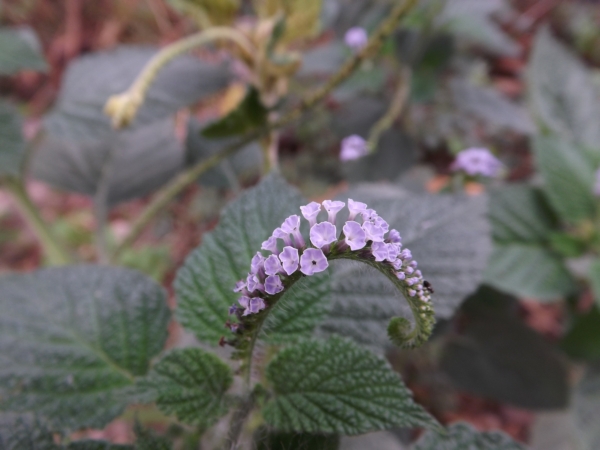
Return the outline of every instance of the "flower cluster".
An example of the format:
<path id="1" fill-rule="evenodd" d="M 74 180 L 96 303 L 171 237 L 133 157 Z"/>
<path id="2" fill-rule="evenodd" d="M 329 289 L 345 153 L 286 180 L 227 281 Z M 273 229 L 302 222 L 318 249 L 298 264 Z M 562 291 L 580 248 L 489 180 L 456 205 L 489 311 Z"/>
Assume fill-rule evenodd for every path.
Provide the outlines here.
<path id="1" fill-rule="evenodd" d="M 241 316 L 255 314 L 268 307 L 271 299 L 285 290 L 291 277 L 310 276 L 325 271 L 329 265 L 328 259 L 342 258 L 361 259 L 383 263 L 400 282 L 406 295 L 417 298 L 423 302 L 429 302 L 433 291 L 430 284 L 424 280 L 421 272 L 409 249 L 403 248 L 400 233 L 394 229 L 389 229 L 388 223 L 364 203 L 348 199 L 348 216 L 339 235 L 336 224 L 337 214 L 347 205 L 342 201 L 325 200 L 321 204 L 314 202 L 300 207 L 301 213 L 310 225 L 309 239 L 311 245 L 307 245 L 300 231 L 301 217 L 297 215 L 289 216 L 262 244 L 262 249 L 271 252 L 266 257 L 258 251 L 252 259 L 249 272 L 246 278 L 237 282 L 233 291 L 242 294 L 238 301 L 239 305 L 232 305 L 229 312 Z M 322 211 L 327 214 L 327 219 L 321 222 L 316 221 Z"/>
<path id="2" fill-rule="evenodd" d="M 485 177 L 497 177 L 500 173 L 503 167 L 502 163 L 486 148 L 470 148 L 459 152 L 451 168 L 453 171 L 462 171 L 471 176 L 479 175 Z"/>
<path id="3" fill-rule="evenodd" d="M 345 32 L 344 40 L 347 46 L 351 48 L 355 52 L 359 51 L 367 45 L 368 41 L 368 36 L 367 32 L 364 28 L 358 27 L 352 27 Z"/>

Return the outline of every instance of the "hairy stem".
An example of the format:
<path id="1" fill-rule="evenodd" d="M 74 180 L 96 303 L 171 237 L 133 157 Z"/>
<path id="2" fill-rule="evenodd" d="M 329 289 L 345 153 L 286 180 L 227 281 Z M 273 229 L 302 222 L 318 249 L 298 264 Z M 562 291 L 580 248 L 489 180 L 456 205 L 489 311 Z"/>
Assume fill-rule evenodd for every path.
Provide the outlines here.
<path id="1" fill-rule="evenodd" d="M 141 233 L 154 217 L 174 198 L 202 174 L 238 151 L 246 145 L 263 135 L 291 123 L 326 98 L 329 93 L 349 77 L 360 65 L 362 61 L 374 54 L 380 49 L 384 41 L 391 35 L 400 19 L 405 15 L 417 4 L 417 0 L 408 0 L 395 6 L 390 13 L 373 34 L 367 45 L 359 52 L 351 57 L 323 86 L 304 96 L 302 101 L 293 109 L 265 127 L 248 134 L 238 142 L 225 148 L 219 152 L 189 168 L 159 190 L 157 194 L 147 206 L 140 216 L 135 220 L 129 233 L 112 255 L 113 260 L 125 248 L 134 243 Z"/>
<path id="2" fill-rule="evenodd" d="M 41 217 L 37 208 L 31 201 L 21 180 L 9 179 L 4 184 L 12 195 L 18 208 L 27 224 L 31 229 L 37 238 L 50 265 L 65 265 L 72 262 L 72 258 L 68 251 L 61 246 L 56 237 L 52 235 L 51 231 Z"/>
<path id="3" fill-rule="evenodd" d="M 112 170 L 112 165 L 116 150 L 114 147 L 109 151 L 103 164 L 95 195 L 93 199 L 94 215 L 96 220 L 95 241 L 98 259 L 101 264 L 108 264 L 110 261 L 110 255 L 107 238 L 108 206 L 110 186 L 110 177 Z"/>
<path id="4" fill-rule="evenodd" d="M 240 403 L 237 410 L 233 413 L 230 424 L 230 427 L 225 446 L 225 450 L 236 450 L 238 447 L 238 441 L 242 432 L 246 420 L 253 408 L 255 403 L 254 394 L 250 393 L 247 398 Z"/>

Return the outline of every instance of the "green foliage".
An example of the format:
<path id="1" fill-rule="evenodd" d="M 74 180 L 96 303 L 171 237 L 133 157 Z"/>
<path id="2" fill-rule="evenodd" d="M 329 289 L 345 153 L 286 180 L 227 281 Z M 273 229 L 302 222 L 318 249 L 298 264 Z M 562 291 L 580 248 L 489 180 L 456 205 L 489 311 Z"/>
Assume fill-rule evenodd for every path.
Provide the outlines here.
<path id="1" fill-rule="evenodd" d="M 600 307 L 600 259 L 594 259 L 591 263 L 589 268 L 588 275 L 589 282 L 591 286 L 592 292 L 597 306 Z"/>
<path id="2" fill-rule="evenodd" d="M 110 442 L 94 440 L 82 440 L 70 443 L 65 446 L 61 447 L 64 450 L 135 450 L 138 448 L 130 445 L 123 445 L 110 443 Z"/>
<path id="3" fill-rule="evenodd" d="M 28 27 L 15 28 L 7 27 L 0 27 L 0 75 L 11 75 L 22 70 L 26 70 L 47 71 L 48 66 L 41 51 L 40 44 L 32 30 Z"/>
<path id="4" fill-rule="evenodd" d="M 572 401 L 572 414 L 581 450 L 594 450 L 600 447 L 600 429 L 597 421 L 600 410 L 600 368 L 596 365 L 588 367 L 583 377 L 574 389 Z"/>
<path id="5" fill-rule="evenodd" d="M 564 336 L 562 340 L 561 345 L 567 354 L 573 358 L 588 360 L 595 360 L 600 359 L 600 311 L 596 305 L 590 311 L 584 314 L 576 314 L 573 318 L 570 328 Z"/>
<path id="6" fill-rule="evenodd" d="M 552 239 L 559 226 L 559 222 L 542 192 L 535 188 L 525 185 L 511 185 L 492 191 L 490 199 L 490 213 L 494 242 L 494 250 L 485 274 L 485 282 L 511 294 L 534 297 L 545 300 L 552 300 L 572 292 L 575 286 L 571 276 L 564 264 L 563 259 L 553 250 Z"/>
<path id="7" fill-rule="evenodd" d="M 463 423 L 457 423 L 450 426 L 447 433 L 443 434 L 439 434 L 431 431 L 424 435 L 415 445 L 413 450 L 526 450 L 523 445 L 515 441 L 503 432 L 499 431 L 483 432 L 479 432 L 470 425 Z"/>
<path id="8" fill-rule="evenodd" d="M 255 432 L 254 439 L 256 450 L 301 450 L 305 449 L 318 450 L 338 450 L 340 439 L 338 435 L 299 433 L 286 433 L 269 431 L 267 427 L 261 427 Z"/>
<path id="9" fill-rule="evenodd" d="M 372 430 L 384 429 L 398 426 L 439 428 L 439 424 L 421 407 L 413 402 L 411 394 L 398 376 L 383 359 L 347 340 L 339 338 L 332 338 L 326 341 L 308 340 L 280 351 L 267 367 L 266 375 L 275 392 L 262 409 L 266 422 L 277 430 L 291 432 L 359 434 Z"/>
<path id="10" fill-rule="evenodd" d="M 142 274 L 126 269 L 88 265 L 49 269 L 23 275 L 8 275 L 0 278 L 0 389 L 1 395 L 0 408 L 22 412 L 33 411 L 43 416 L 57 428 L 77 429 L 83 427 L 100 428 L 122 412 L 125 406 L 136 399 L 135 379 L 146 374 L 151 360 L 162 348 L 166 339 L 169 314 L 164 290 Z"/>
<path id="11" fill-rule="evenodd" d="M 209 138 L 221 138 L 248 133 L 257 129 L 265 125 L 268 115 L 268 111 L 261 102 L 259 91 L 253 87 L 249 87 L 245 96 L 237 107 L 224 117 L 202 129 L 202 136 Z"/>
<path id="12" fill-rule="evenodd" d="M 0 450 L 58 450 L 58 446 L 54 444 L 52 433 L 47 428 L 38 418 L 30 415 L 22 415 L 7 413 L 0 413 Z"/>
<path id="13" fill-rule="evenodd" d="M 164 245 L 159 246 L 146 246 L 135 248 L 126 248 L 119 256 L 119 264 L 142 272 L 151 277 L 158 282 L 161 282 L 172 266 L 169 248 Z"/>
<path id="14" fill-rule="evenodd" d="M 449 334 L 444 340 L 440 365 L 458 388 L 477 395 L 530 409 L 554 409 L 563 408 L 567 405 L 569 392 L 567 367 L 564 362 L 564 356 L 541 336 L 528 327 L 517 315 L 517 299 L 483 286 L 477 293 L 467 299 L 457 316 L 456 331 Z"/>
<path id="15" fill-rule="evenodd" d="M 210 426 L 220 417 L 226 413 L 230 400 L 225 394 L 233 382 L 233 375 L 228 365 L 215 355 L 199 348 L 175 349 L 161 359 L 153 368 L 146 380 L 142 380 L 142 386 L 146 389 L 153 390 L 155 399 L 158 406 L 164 413 L 176 415 L 183 422 Z"/>
<path id="16" fill-rule="evenodd" d="M 259 251 L 262 243 L 290 214 L 299 214 L 299 206 L 305 204 L 299 193 L 284 182 L 280 176 L 273 174 L 264 178 L 259 185 L 246 191 L 224 209 L 219 224 L 213 232 L 204 235 L 202 245 L 190 254 L 178 272 L 175 285 L 178 302 L 177 316 L 182 325 L 195 333 L 201 341 L 215 345 L 224 333 L 224 324 L 228 318 L 228 308 L 240 297 L 231 290 L 237 281 L 247 276 L 251 257 Z M 329 282 L 329 277 L 309 277 L 285 294 L 271 313 L 264 334 L 275 341 L 294 340 L 300 336 L 309 334 L 328 311 L 329 305 L 326 286 L 320 286 Z"/>
<path id="17" fill-rule="evenodd" d="M 21 173 L 21 168 L 24 155 L 25 145 L 21 130 L 22 125 L 20 116 L 16 110 L 8 103 L 0 99 L 0 178 L 7 175 L 17 176 Z"/>
<path id="18" fill-rule="evenodd" d="M 451 316 L 462 300 L 478 286 L 490 252 L 490 244 L 485 197 L 474 198 L 458 195 L 436 195 L 412 193 L 398 187 L 387 185 L 363 185 L 349 191 L 341 199 L 351 198 L 366 203 L 384 217 L 391 227 L 399 230 L 402 236 L 403 247 L 410 249 L 426 280 L 431 282 L 435 290 L 433 300 L 436 316 L 444 318 Z M 321 327 L 321 331 L 352 337 L 355 341 L 380 349 L 388 343 L 386 328 L 391 317 L 397 316 L 410 317 L 411 313 L 405 301 L 399 300 L 398 294 L 389 281 L 379 273 L 363 264 L 347 261 L 335 261 L 332 265 L 332 307 L 330 315 Z"/>
<path id="19" fill-rule="evenodd" d="M 234 18 L 236 12 L 239 8 L 240 4 L 239 0 L 167 0 L 172 6 L 183 14 L 191 16 L 196 19 L 201 27 L 205 27 L 207 23 L 206 18 L 214 25 L 221 25 L 230 23 Z"/>

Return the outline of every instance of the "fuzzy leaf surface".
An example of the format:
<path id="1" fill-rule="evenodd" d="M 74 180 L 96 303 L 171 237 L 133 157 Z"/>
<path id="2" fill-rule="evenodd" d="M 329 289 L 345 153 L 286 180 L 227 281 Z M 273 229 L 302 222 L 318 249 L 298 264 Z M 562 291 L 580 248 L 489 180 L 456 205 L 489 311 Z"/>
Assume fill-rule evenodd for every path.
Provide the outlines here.
<path id="1" fill-rule="evenodd" d="M 190 254 L 178 272 L 175 287 L 178 300 L 177 315 L 179 321 L 202 341 L 215 345 L 224 333 L 224 322 L 229 319 L 228 308 L 240 297 L 231 290 L 237 281 L 247 276 L 251 259 L 260 249 L 261 245 L 289 215 L 301 213 L 298 207 L 306 203 L 295 189 L 286 184 L 280 176 L 272 174 L 266 177 L 255 187 L 247 190 L 224 209 L 218 226 L 210 233 L 204 234 L 202 244 Z M 325 316 L 329 308 L 328 291 L 329 276 L 307 277 L 299 282 L 282 297 L 273 310 L 264 329 L 266 337 L 279 342 L 310 334 L 319 321 Z"/>
<path id="2" fill-rule="evenodd" d="M 211 425 L 221 416 L 227 412 L 227 400 L 225 393 L 233 382 L 233 375 L 228 365 L 215 355 L 199 348 L 174 349 L 160 360 L 153 368 L 147 379 L 143 381 L 144 386 L 155 391 L 155 399 L 158 406 L 164 413 L 176 415 L 179 420 L 188 423 L 201 424 L 205 426 Z"/>
<path id="3" fill-rule="evenodd" d="M 0 375 L 1 409 L 24 412 L 33 411 L 45 417 L 57 428 L 76 429 L 83 427 L 100 428 L 122 412 L 124 408 L 137 394 L 134 388 L 135 379 L 145 375 L 149 368 L 150 360 L 163 348 L 167 335 L 167 325 L 170 315 L 164 290 L 149 278 L 137 272 L 126 269 L 88 265 L 47 269 L 23 275 L 7 275 L 0 278 Z"/>
<path id="4" fill-rule="evenodd" d="M 385 360 L 348 340 L 339 338 L 333 338 L 326 341 L 309 340 L 283 350 L 267 365 L 266 375 L 276 394 L 264 405 L 263 414 L 266 422 L 277 430 L 283 431 L 335 433 L 351 435 L 398 426 L 435 428 L 440 426 L 421 406 L 414 403 L 411 393 Z"/>
<path id="5" fill-rule="evenodd" d="M 23 415 L 11 413 L 0 413 L 0 450 L 59 450 L 59 448 L 54 442 L 52 432 L 38 419 L 30 415 Z"/>
<path id="6" fill-rule="evenodd" d="M 25 144 L 21 129 L 21 119 L 18 113 L 14 107 L 5 101 L 0 100 L 0 177 L 8 175 L 17 176 L 20 174 L 23 157 L 24 156 Z"/>
<path id="7" fill-rule="evenodd" d="M 5 27 L 0 27 L 0 75 L 11 75 L 22 70 L 47 71 L 48 65 L 42 53 L 40 44 L 32 29 L 28 27 Z"/>
<path id="8" fill-rule="evenodd" d="M 430 431 L 417 441 L 412 449 L 416 450 L 525 450 L 526 447 L 515 441 L 505 433 L 500 431 L 480 432 L 467 423 L 457 423 L 448 427 L 448 434 L 440 434 Z"/>

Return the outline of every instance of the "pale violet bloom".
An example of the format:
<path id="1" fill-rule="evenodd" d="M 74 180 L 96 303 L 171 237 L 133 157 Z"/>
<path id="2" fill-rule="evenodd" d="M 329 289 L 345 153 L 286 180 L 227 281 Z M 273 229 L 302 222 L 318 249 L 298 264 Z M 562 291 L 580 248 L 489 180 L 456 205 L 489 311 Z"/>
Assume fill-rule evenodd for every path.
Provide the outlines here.
<path id="1" fill-rule="evenodd" d="M 300 232 L 300 217 L 297 215 L 292 215 L 285 220 L 281 226 L 282 231 L 293 236 L 296 246 L 300 248 L 304 247 L 305 243 L 303 238 Z"/>
<path id="2" fill-rule="evenodd" d="M 345 237 L 345 242 L 350 248 L 353 251 L 361 249 L 366 246 L 366 236 L 365 232 L 362 227 L 358 222 L 352 221 L 347 221 L 343 228 L 343 232 Z"/>
<path id="3" fill-rule="evenodd" d="M 367 241 L 380 242 L 384 242 L 384 237 L 385 231 L 380 227 L 371 222 L 367 222 L 363 223 L 362 227 L 365 232 Z"/>
<path id="4" fill-rule="evenodd" d="M 287 246 L 283 248 L 283 251 L 279 254 L 279 258 L 282 263 L 284 271 L 289 275 L 293 273 L 298 269 L 299 263 L 299 254 L 298 249 L 290 246 Z"/>
<path id="5" fill-rule="evenodd" d="M 272 236 L 262 243 L 261 249 L 263 249 L 271 252 L 276 255 L 280 254 L 278 249 L 277 242 L 277 238 L 274 236 Z"/>
<path id="6" fill-rule="evenodd" d="M 274 295 L 284 290 L 284 288 L 279 276 L 275 275 L 271 275 L 266 278 L 265 283 L 265 290 L 269 295 Z"/>
<path id="7" fill-rule="evenodd" d="M 300 206 L 300 209 L 305 219 L 308 220 L 311 227 L 316 224 L 317 217 L 321 209 L 321 205 L 316 202 L 312 202 L 304 206 Z"/>
<path id="8" fill-rule="evenodd" d="M 257 252 L 255 256 L 252 258 L 251 263 L 251 273 L 254 274 L 262 274 L 264 271 L 264 263 L 265 259 L 263 255 L 259 252 Z"/>
<path id="9" fill-rule="evenodd" d="M 348 219 L 349 221 L 353 221 L 356 217 L 356 216 L 360 214 L 367 209 L 367 205 L 364 203 L 352 200 L 353 199 L 348 199 L 348 203 L 349 215 Z"/>
<path id="10" fill-rule="evenodd" d="M 305 250 L 300 259 L 300 271 L 304 274 L 309 276 L 322 271 L 326 270 L 328 266 L 328 262 L 322 250 L 313 248 L 309 248 Z"/>
<path id="11" fill-rule="evenodd" d="M 412 289 L 410 289 L 409 288 L 408 293 L 410 297 L 414 297 L 416 293 L 416 291 Z"/>
<path id="12" fill-rule="evenodd" d="M 387 260 L 389 255 L 388 251 L 387 244 L 383 242 L 373 242 L 371 247 L 372 253 L 375 258 L 375 261 L 382 261 Z"/>
<path id="13" fill-rule="evenodd" d="M 503 165 L 487 148 L 469 148 L 458 153 L 454 162 L 451 167 L 452 170 L 457 171 L 463 171 L 467 174 L 473 176 L 479 175 L 485 177 L 497 177 L 501 172 Z"/>
<path id="14" fill-rule="evenodd" d="M 290 237 L 289 233 L 284 232 L 281 228 L 276 228 L 273 232 L 272 236 L 276 238 L 277 239 L 281 239 L 283 240 L 285 245 L 288 246 L 292 246 L 292 241 Z"/>
<path id="15" fill-rule="evenodd" d="M 235 287 L 233 290 L 233 292 L 240 292 L 244 290 L 246 286 L 246 282 L 243 280 L 239 280 L 241 281 L 236 282 Z"/>
<path id="16" fill-rule="evenodd" d="M 345 32 L 344 40 L 347 46 L 351 48 L 355 52 L 359 51 L 367 45 L 368 41 L 368 36 L 367 32 L 364 28 L 358 27 L 352 27 Z"/>
<path id="17" fill-rule="evenodd" d="M 238 309 L 237 305 L 234 304 L 230 306 L 228 311 L 229 315 L 235 315 Z"/>
<path id="18" fill-rule="evenodd" d="M 399 244 L 401 243 L 401 236 L 399 232 L 397 230 L 393 229 L 389 231 L 388 238 L 389 242 Z"/>
<path id="19" fill-rule="evenodd" d="M 399 280 L 405 280 L 406 276 L 404 272 L 397 272 L 396 275 Z"/>
<path id="20" fill-rule="evenodd" d="M 384 230 L 384 233 L 387 233 L 389 229 L 389 225 L 384 219 L 379 216 L 378 216 L 374 218 L 373 223 Z"/>
<path id="21" fill-rule="evenodd" d="M 250 297 L 244 296 L 243 296 L 238 299 L 239 304 L 244 308 L 248 308 L 250 301 Z"/>
<path id="22" fill-rule="evenodd" d="M 379 217 L 375 210 L 368 208 L 361 212 L 361 214 L 364 222 L 373 222 L 373 224 L 378 217 Z"/>
<path id="23" fill-rule="evenodd" d="M 405 249 L 399 254 L 399 258 L 400 258 L 403 260 L 408 260 L 412 259 L 412 254 L 410 250 L 409 249 Z"/>
<path id="24" fill-rule="evenodd" d="M 340 201 L 326 200 L 322 202 L 324 208 L 328 214 L 328 220 L 331 224 L 335 224 L 336 215 L 345 205 L 345 203 Z"/>
<path id="25" fill-rule="evenodd" d="M 345 161 L 355 160 L 365 156 L 369 153 L 367 141 L 360 136 L 356 135 L 352 135 L 345 138 L 341 141 L 340 160 Z"/>
<path id="26" fill-rule="evenodd" d="M 419 278 L 416 277 L 406 278 L 406 283 L 410 286 L 412 286 L 417 283 L 418 283 L 419 279 Z"/>
<path id="27" fill-rule="evenodd" d="M 310 230 L 310 240 L 313 245 L 318 248 L 321 248 L 337 240 L 337 233 L 336 226 L 328 222 L 323 222 L 313 226 Z"/>
<path id="28" fill-rule="evenodd" d="M 399 244 L 391 243 L 387 243 L 388 256 L 387 260 L 391 262 L 392 262 L 396 261 L 398 256 L 400 252 L 400 248 Z"/>
<path id="29" fill-rule="evenodd" d="M 266 306 L 263 299 L 259 297 L 253 297 L 248 300 L 248 305 L 245 310 L 243 314 L 243 316 L 245 316 L 251 314 L 255 314 L 264 309 L 265 309 Z"/>
<path id="30" fill-rule="evenodd" d="M 600 196 L 600 170 L 599 168 L 596 172 L 595 177 L 595 182 L 593 192 L 595 196 Z"/>
<path id="31" fill-rule="evenodd" d="M 251 293 L 255 291 L 255 290 L 262 291 L 264 290 L 264 286 L 261 282 L 258 276 L 255 274 L 249 273 L 247 279 L 247 289 L 249 293 Z"/>
<path id="32" fill-rule="evenodd" d="M 270 255 L 264 262 L 264 270 L 267 275 L 276 275 L 284 270 L 278 257 L 274 255 Z"/>

